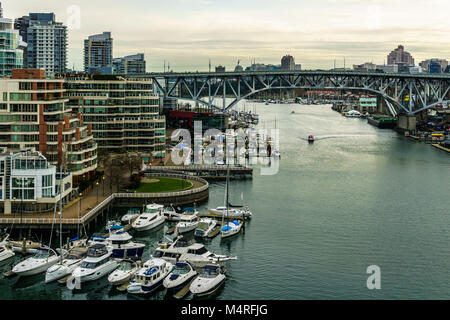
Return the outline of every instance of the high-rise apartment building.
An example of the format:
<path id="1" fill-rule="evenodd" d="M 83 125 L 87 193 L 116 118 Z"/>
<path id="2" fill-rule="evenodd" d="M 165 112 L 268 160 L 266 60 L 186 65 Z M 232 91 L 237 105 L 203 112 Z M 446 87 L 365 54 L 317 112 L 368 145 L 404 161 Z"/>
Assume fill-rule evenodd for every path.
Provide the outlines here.
<path id="1" fill-rule="evenodd" d="M 94 173 L 97 166 L 97 144 L 93 141 L 92 128 L 88 125 L 83 125 L 83 120 L 81 114 L 76 114 L 67 104 L 68 100 L 65 96 L 65 91 L 63 87 L 64 79 L 47 79 L 44 70 L 30 69 L 14 69 L 10 78 L 0 78 L 0 142 L 0 146 L 13 150 L 22 150 L 26 148 L 34 148 L 42 153 L 51 164 L 59 166 L 64 163 L 67 170 L 73 174 L 75 183 L 82 179 L 87 179 Z"/>
<path id="2" fill-rule="evenodd" d="M 3 14 L 0 2 L 0 69 L 0 76 L 11 75 L 12 69 L 21 68 L 23 67 L 23 57 L 27 44 L 25 43 L 17 30 L 13 30 L 13 24 L 11 19 L 3 18 Z"/>
<path id="3" fill-rule="evenodd" d="M 295 64 L 294 57 L 290 56 L 292 55 L 287 55 L 283 57 L 282 56 L 281 63 L 281 70 L 287 70 L 291 71 L 295 70 Z"/>
<path id="4" fill-rule="evenodd" d="M 92 126 L 92 131 L 99 148 L 109 152 L 125 150 L 125 151 L 146 153 L 156 157 L 165 156 L 165 117 L 159 115 L 159 97 L 153 94 L 153 85 L 151 80 L 145 79 L 125 79 L 119 76 L 95 75 L 75 75 L 66 75 L 65 86 L 67 90 L 70 107 L 75 111 L 83 114 L 83 120 Z"/>
<path id="5" fill-rule="evenodd" d="M 112 74 L 113 72 L 113 40 L 110 32 L 103 32 L 102 34 L 94 35 L 88 37 L 84 42 L 84 71 L 89 73 Z"/>
<path id="6" fill-rule="evenodd" d="M 129 74 L 144 74 L 146 71 L 146 63 L 143 52 L 139 54 L 133 55 L 113 59 L 113 73 L 116 74 L 126 75 Z"/>
<path id="7" fill-rule="evenodd" d="M 423 69 L 425 72 L 440 73 L 444 72 L 449 64 L 447 60 L 445 59 L 439 59 L 433 58 L 435 59 L 430 59 L 423 61 L 419 64 Z"/>
<path id="8" fill-rule="evenodd" d="M 389 65 L 393 65 L 395 64 L 401 66 L 408 66 L 406 67 L 414 66 L 414 60 L 411 54 L 408 52 L 404 50 L 404 46 L 400 45 L 399 45 L 397 49 L 393 50 L 387 57 L 387 64 Z"/>
<path id="9" fill-rule="evenodd" d="M 67 27 L 60 22 L 56 22 L 55 13 L 30 13 L 29 16 L 24 16 L 15 20 L 14 29 L 18 30 L 24 41 L 28 44 L 24 60 L 24 67 L 31 69 L 44 69 L 47 76 L 55 74 L 61 74 L 65 73 L 67 64 Z"/>

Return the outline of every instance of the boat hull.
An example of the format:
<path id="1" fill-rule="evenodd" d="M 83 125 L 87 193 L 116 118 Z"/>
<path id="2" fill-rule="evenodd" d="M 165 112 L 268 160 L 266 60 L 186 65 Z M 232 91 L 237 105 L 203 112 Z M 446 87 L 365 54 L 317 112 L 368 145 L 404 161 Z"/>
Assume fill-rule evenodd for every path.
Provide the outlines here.
<path id="1" fill-rule="evenodd" d="M 150 285 L 145 285 L 141 283 L 133 283 L 127 287 L 127 292 L 133 294 L 148 294 L 154 291 L 162 286 L 164 278 L 155 283 Z"/>
<path id="2" fill-rule="evenodd" d="M 160 226 L 165 223 L 165 218 L 163 217 L 161 217 L 151 223 L 147 225 L 138 225 L 134 224 L 132 225 L 135 230 L 138 231 L 149 231 L 156 228 Z"/>
<path id="3" fill-rule="evenodd" d="M 196 280 L 200 278 L 198 278 L 191 284 L 190 291 L 197 297 L 202 297 L 210 295 L 214 293 L 221 287 L 224 285 L 226 278 L 227 277 L 223 276 L 219 279 L 221 280 L 214 284 L 206 283 L 202 283 L 201 287 L 198 287 L 198 283 Z"/>
<path id="4" fill-rule="evenodd" d="M 56 257 L 52 259 L 48 259 L 48 261 L 37 266 L 32 268 L 18 268 L 14 267 L 12 271 L 16 274 L 20 276 L 30 276 L 39 274 L 44 272 L 50 267 L 58 262 L 59 259 L 60 258 Z"/>
<path id="5" fill-rule="evenodd" d="M 71 275 L 75 278 L 79 278 L 80 283 L 81 282 L 85 282 L 92 281 L 99 279 L 113 271 L 117 266 L 119 264 L 115 261 L 109 261 L 103 265 L 102 264 L 102 268 L 98 268 L 98 270 L 93 270 L 87 274 L 83 274 L 83 272 L 78 272 L 81 270 L 77 269 Z"/>

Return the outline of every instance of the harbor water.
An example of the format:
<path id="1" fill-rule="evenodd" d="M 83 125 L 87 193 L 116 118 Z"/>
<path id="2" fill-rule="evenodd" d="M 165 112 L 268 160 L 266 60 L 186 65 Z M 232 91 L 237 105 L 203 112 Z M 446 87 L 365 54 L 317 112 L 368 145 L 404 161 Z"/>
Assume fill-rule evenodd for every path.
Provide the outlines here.
<path id="1" fill-rule="evenodd" d="M 391 130 L 382 130 L 368 124 L 366 119 L 346 118 L 331 110 L 330 105 L 246 104 L 249 110 L 256 110 L 260 120 L 258 127 L 275 128 L 279 129 L 281 159 L 278 174 L 261 176 L 259 168 L 255 167 L 253 179 L 230 181 L 230 202 L 235 205 L 246 204 L 253 211 L 253 218 L 246 226 L 245 232 L 222 242 L 219 237 L 205 242 L 207 248 L 216 253 L 235 255 L 238 259 L 227 264 L 227 282 L 213 299 L 450 299 L 449 269 L 450 265 L 449 236 L 450 214 L 450 157 L 444 152 L 425 144 L 408 139 Z M 5 278 L 0 274 L 0 299 L 165 299 L 164 290 L 150 296 L 138 297 L 116 291 L 108 282 L 106 277 L 83 285 L 81 291 L 73 292 L 58 283 L 44 284 L 44 274 L 27 278 Z M 224 204 L 225 181 L 211 182 L 209 200 L 197 208 L 201 212 Z M 148 233 L 133 233 L 135 242 L 145 242 L 148 246 L 143 258 L 148 258 L 164 235 L 164 229 Z M 378 265 L 381 271 L 381 290 L 367 289 L 367 266 Z M 314 134 L 316 141 L 310 144 L 306 140 L 309 134 Z M 20 255 L 16 255 L 14 263 L 19 261 Z"/>

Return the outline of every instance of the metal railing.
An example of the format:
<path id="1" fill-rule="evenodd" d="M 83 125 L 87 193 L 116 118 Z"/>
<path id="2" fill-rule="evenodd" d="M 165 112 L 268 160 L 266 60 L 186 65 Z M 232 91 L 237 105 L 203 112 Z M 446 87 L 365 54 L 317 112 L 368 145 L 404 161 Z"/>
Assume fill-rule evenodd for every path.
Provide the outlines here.
<path id="1" fill-rule="evenodd" d="M 166 198 L 186 196 L 196 194 L 204 191 L 209 188 L 209 183 L 204 179 L 197 177 L 189 177 L 190 180 L 200 181 L 204 184 L 200 187 L 188 190 L 170 192 L 148 193 L 114 193 L 112 194 L 94 207 L 85 215 L 81 219 L 77 218 L 62 218 L 62 224 L 78 224 L 86 222 L 97 214 L 113 200 L 123 198 L 135 198 L 151 199 Z M 54 218 L 0 218 L 0 224 L 53 224 L 59 224 L 59 216 Z M 177 174 L 146 174 L 149 176 L 184 178 L 185 176 Z"/>

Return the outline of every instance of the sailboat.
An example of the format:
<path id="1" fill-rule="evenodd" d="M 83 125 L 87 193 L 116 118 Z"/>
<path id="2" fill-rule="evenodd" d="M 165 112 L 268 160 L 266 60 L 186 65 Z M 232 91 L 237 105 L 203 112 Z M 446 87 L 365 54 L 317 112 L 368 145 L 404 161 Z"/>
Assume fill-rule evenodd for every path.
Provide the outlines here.
<path id="1" fill-rule="evenodd" d="M 228 164 L 227 172 L 226 189 L 226 193 L 225 200 L 226 210 L 223 215 L 222 219 L 221 238 L 224 238 L 232 236 L 240 232 L 240 231 L 242 227 L 242 222 L 237 220 L 229 220 L 229 166 Z M 227 222 L 224 224 L 225 213 L 226 211 L 227 218 Z"/>
<path id="2" fill-rule="evenodd" d="M 274 149 L 271 153 L 271 155 L 272 157 L 280 159 L 281 157 L 280 151 L 279 150 L 275 148 L 275 147 L 274 145 Z M 275 130 L 277 129 L 276 124 L 276 116 L 275 119 Z M 272 140 L 272 144 L 275 144 L 275 141 Z"/>

